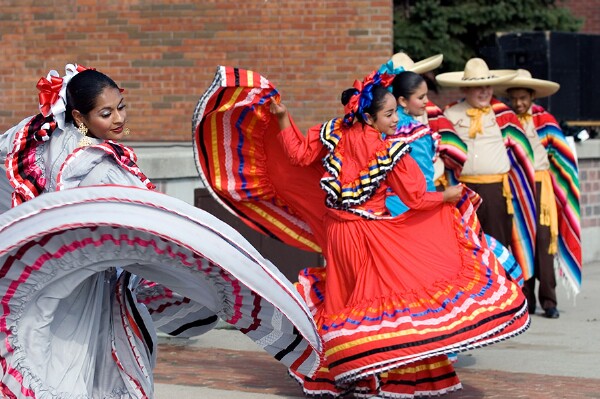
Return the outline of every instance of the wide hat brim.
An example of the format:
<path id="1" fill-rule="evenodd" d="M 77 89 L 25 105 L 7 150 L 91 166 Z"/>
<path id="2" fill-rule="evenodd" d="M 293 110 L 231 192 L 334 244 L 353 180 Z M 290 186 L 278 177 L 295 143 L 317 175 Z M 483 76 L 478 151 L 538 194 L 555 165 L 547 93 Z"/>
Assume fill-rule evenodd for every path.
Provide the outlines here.
<path id="1" fill-rule="evenodd" d="M 404 67 L 406 71 L 410 71 L 418 74 L 422 74 L 433 70 L 439 67 L 443 60 L 443 54 L 439 54 L 432 56 L 414 63 L 410 66 L 405 67 L 404 65 L 397 65 L 394 61 L 394 57 L 391 58 L 394 63 L 394 66 L 400 66 Z"/>
<path id="2" fill-rule="evenodd" d="M 520 88 L 533 90 L 535 98 L 540 98 L 547 97 L 556 93 L 560 88 L 560 84 L 551 81 L 539 79 L 523 77 L 517 77 L 497 87 L 494 91 L 496 95 L 504 97 L 509 97 L 508 92 L 509 89 L 513 89 Z"/>
<path id="3" fill-rule="evenodd" d="M 441 86 L 448 87 L 467 87 L 486 86 L 488 85 L 495 86 L 509 81 L 517 76 L 517 70 L 490 70 L 488 76 L 480 78 L 466 79 L 464 77 L 464 71 L 443 73 L 436 76 L 436 80 Z"/>

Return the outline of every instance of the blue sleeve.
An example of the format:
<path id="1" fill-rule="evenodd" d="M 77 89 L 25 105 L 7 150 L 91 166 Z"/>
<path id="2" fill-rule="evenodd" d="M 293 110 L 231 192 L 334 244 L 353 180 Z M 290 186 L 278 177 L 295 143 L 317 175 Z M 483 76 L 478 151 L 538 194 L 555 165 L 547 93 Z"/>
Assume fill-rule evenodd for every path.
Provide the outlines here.
<path id="1" fill-rule="evenodd" d="M 435 184 L 433 179 L 434 175 L 434 168 L 433 161 L 434 153 L 433 140 L 430 135 L 428 135 L 418 139 L 411 143 L 411 155 L 418 164 L 425 177 L 427 185 L 427 191 L 435 191 Z"/>
<path id="2" fill-rule="evenodd" d="M 429 134 L 410 143 L 411 149 L 410 155 L 414 158 L 425 177 L 427 186 L 427 191 L 436 191 L 435 184 L 433 179 L 434 173 L 434 168 L 432 159 L 434 155 L 433 151 L 433 140 Z M 406 212 L 409 208 L 396 195 L 386 197 L 386 206 L 392 215 L 392 216 L 396 216 Z"/>

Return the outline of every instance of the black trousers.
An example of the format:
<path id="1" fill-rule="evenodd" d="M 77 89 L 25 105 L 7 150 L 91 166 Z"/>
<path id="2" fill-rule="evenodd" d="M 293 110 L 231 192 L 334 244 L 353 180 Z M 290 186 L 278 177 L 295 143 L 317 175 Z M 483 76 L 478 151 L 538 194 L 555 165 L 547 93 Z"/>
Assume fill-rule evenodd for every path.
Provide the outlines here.
<path id="1" fill-rule="evenodd" d="M 506 247 L 510 248 L 512 229 L 512 215 L 508 214 L 506 199 L 503 195 L 503 183 L 497 183 L 481 184 L 465 183 L 468 187 L 479 194 L 483 200 L 483 202 L 477 211 L 477 215 L 485 234 L 491 235 L 493 237 Z"/>
<path id="2" fill-rule="evenodd" d="M 556 307 L 557 303 L 556 292 L 556 278 L 554 268 L 554 255 L 548 254 L 548 250 L 551 240 L 551 234 L 549 226 L 540 226 L 538 216 L 537 227 L 536 242 L 534 264 L 534 276 L 525 282 L 523 290 L 529 303 L 529 307 L 530 311 L 535 309 L 536 301 L 535 288 L 537 279 L 539 282 L 538 293 L 538 297 L 541 307 L 545 310 L 549 308 Z M 536 183 L 536 207 L 540 210 L 541 187 L 541 183 Z"/>

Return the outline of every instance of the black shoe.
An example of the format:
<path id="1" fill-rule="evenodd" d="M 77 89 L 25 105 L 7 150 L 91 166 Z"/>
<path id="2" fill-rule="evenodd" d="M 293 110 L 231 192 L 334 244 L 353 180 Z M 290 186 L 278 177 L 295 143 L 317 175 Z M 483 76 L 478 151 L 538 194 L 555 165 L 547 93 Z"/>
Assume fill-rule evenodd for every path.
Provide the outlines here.
<path id="1" fill-rule="evenodd" d="M 556 307 L 552 307 L 552 308 L 545 309 L 544 313 L 544 317 L 552 319 L 556 319 L 559 318 L 559 312 Z"/>
<path id="2" fill-rule="evenodd" d="M 536 311 L 536 307 L 535 306 L 531 307 L 533 306 L 529 306 L 528 311 L 530 315 L 534 315 Z"/>

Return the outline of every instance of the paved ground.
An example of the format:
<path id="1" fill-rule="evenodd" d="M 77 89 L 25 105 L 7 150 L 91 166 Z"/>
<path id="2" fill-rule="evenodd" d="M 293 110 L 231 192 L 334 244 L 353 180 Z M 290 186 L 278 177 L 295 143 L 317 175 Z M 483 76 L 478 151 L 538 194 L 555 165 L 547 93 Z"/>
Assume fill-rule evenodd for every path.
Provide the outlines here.
<path id="1" fill-rule="evenodd" d="M 548 399 L 563 398 L 567 399 L 600 398 L 600 262 L 585 265 L 582 292 L 575 300 L 567 298 L 564 290 L 559 288 L 559 309 L 562 315 L 556 320 L 547 320 L 538 313 L 532 317 L 532 324 L 529 330 L 516 338 L 484 348 L 461 354 L 456 367 L 464 387 L 461 391 L 443 397 L 450 399 L 504 399 L 509 398 Z M 163 339 L 160 345 L 158 365 L 155 371 L 156 395 L 157 399 L 225 399 L 229 398 L 248 399 L 303 398 L 299 386 L 286 374 L 286 368 L 257 347 L 242 334 L 234 330 L 219 329 L 193 340 Z"/>

